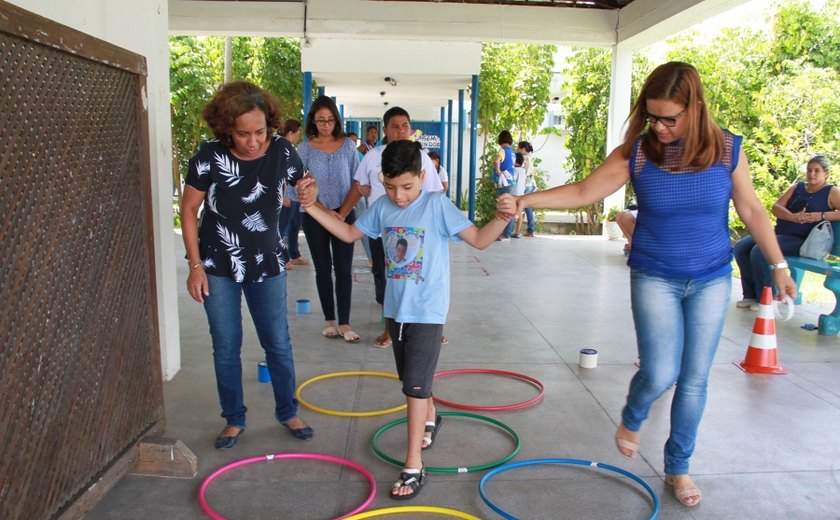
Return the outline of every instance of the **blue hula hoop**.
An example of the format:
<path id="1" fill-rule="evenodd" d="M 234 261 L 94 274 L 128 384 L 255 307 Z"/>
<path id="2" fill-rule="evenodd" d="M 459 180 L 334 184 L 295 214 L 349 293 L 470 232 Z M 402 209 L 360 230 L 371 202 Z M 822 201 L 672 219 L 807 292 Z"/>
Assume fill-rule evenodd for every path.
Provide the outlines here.
<path id="1" fill-rule="evenodd" d="M 652 515 L 647 520 L 654 520 L 657 518 L 660 508 L 659 500 L 656 494 L 650 486 L 642 479 L 636 475 L 628 471 L 618 467 L 603 463 L 578 459 L 558 458 L 556 459 L 537 459 L 521 461 L 504 465 L 496 468 L 490 471 L 480 480 L 479 489 L 480 495 L 483 501 L 494 511 L 507 520 L 520 520 L 519 518 L 506 512 L 493 503 L 487 496 L 485 492 L 485 484 L 492 477 L 500 473 L 513 469 L 526 466 L 549 464 L 565 464 L 586 466 L 608 470 L 630 478 L 644 488 L 649 494 L 653 501 Z"/>

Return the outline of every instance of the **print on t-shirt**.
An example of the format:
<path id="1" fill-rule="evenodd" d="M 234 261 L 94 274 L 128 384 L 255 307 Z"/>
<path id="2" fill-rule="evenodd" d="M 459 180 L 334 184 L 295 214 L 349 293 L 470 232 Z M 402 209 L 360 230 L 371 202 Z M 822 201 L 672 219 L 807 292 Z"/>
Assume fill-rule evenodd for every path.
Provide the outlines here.
<path id="1" fill-rule="evenodd" d="M 400 227 L 385 227 L 384 246 L 386 254 L 386 273 L 388 278 L 395 279 L 412 279 L 418 283 L 423 280 L 420 275 L 422 271 L 424 228 Z"/>

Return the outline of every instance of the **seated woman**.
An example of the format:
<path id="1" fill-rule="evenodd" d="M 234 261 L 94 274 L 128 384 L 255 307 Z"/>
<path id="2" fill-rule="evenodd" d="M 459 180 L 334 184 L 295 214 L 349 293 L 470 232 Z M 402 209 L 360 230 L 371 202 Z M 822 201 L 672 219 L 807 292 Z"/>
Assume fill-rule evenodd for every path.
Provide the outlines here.
<path id="1" fill-rule="evenodd" d="M 840 189 L 827 183 L 830 166 L 829 160 L 825 156 L 817 155 L 808 160 L 806 171 L 806 180 L 792 185 L 775 203 L 771 211 L 777 218 L 775 230 L 779 244 L 784 255 L 797 256 L 802 245 L 811 230 L 822 220 L 840 220 L 840 214 L 836 211 L 840 206 Z M 773 286 L 769 266 L 762 253 L 752 237 L 748 235 L 737 242 L 734 247 L 734 256 L 740 270 L 743 299 L 736 303 L 736 307 L 758 309 L 758 299 L 764 286 Z"/>
<path id="2" fill-rule="evenodd" d="M 627 206 L 627 208 L 621 211 L 616 215 L 615 220 L 627 241 L 627 243 L 624 247 L 624 252 L 625 256 L 629 256 L 632 246 L 632 238 L 635 227 L 638 211 L 638 207 L 635 203 Z"/>

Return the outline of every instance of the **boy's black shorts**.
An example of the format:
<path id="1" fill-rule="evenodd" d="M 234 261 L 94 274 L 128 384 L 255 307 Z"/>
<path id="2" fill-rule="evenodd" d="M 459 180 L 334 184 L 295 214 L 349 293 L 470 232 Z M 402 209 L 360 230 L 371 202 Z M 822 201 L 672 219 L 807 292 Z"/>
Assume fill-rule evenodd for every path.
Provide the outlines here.
<path id="1" fill-rule="evenodd" d="M 400 379 L 403 383 L 403 393 L 408 396 L 422 399 L 432 397 L 432 384 L 440 351 L 441 338 L 443 331 L 443 324 L 436 324 L 398 323 L 388 318 L 388 329 L 392 342 L 397 371 Z"/>

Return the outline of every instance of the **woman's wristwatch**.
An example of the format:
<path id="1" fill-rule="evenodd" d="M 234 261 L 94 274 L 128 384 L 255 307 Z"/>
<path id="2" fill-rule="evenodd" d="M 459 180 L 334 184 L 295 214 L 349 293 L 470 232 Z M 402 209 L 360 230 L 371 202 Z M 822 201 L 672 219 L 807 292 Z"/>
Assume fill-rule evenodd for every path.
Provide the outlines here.
<path id="1" fill-rule="evenodd" d="M 784 261 L 782 261 L 778 263 L 773 263 L 769 264 L 769 267 L 770 271 L 773 271 L 781 269 L 786 269 L 789 267 L 787 262 L 783 260 Z"/>

